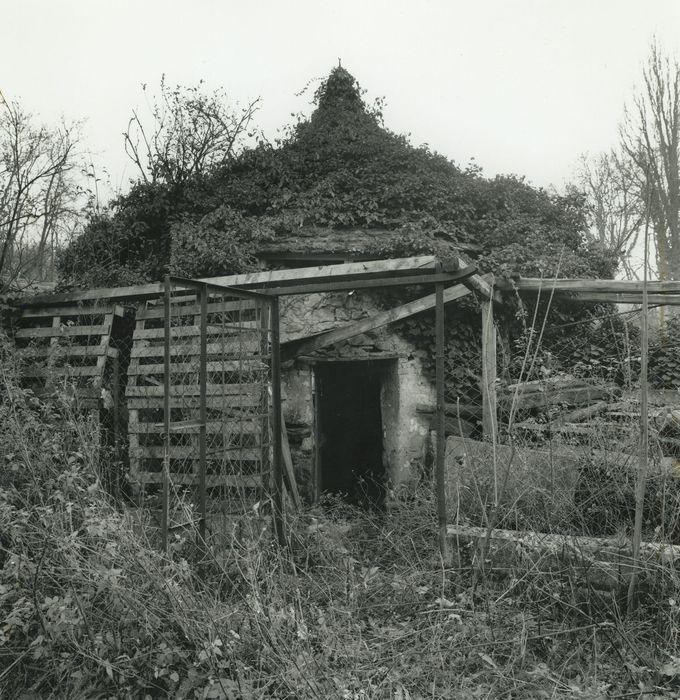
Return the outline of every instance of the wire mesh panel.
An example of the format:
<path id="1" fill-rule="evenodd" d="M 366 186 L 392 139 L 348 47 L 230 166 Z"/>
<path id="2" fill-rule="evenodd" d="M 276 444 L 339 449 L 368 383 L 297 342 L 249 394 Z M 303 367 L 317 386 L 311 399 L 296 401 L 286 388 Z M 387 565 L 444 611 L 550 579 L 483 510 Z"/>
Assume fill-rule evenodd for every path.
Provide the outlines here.
<path id="1" fill-rule="evenodd" d="M 270 467 L 271 342 L 269 301 L 252 296 L 244 297 L 236 292 L 198 284 L 187 290 L 188 281 L 167 283 L 165 299 L 149 301 L 138 311 L 126 391 L 129 413 L 130 477 L 143 499 L 160 498 L 164 514 L 163 530 L 197 524 L 204 535 L 206 511 L 239 512 L 259 498 L 267 487 Z"/>
<path id="2" fill-rule="evenodd" d="M 589 565 L 607 585 L 627 585 L 633 563 L 631 542 L 637 513 L 642 513 L 641 537 L 649 553 L 680 537 L 680 489 L 678 449 L 680 442 L 680 372 L 676 358 L 673 322 L 660 327 L 649 343 L 648 409 L 645 414 L 641 397 L 640 311 L 608 305 L 585 304 L 569 299 L 545 303 L 537 309 L 527 301 L 528 323 L 505 323 L 498 332 L 497 431 L 495 442 L 478 430 L 452 429 L 447 446 L 450 512 L 456 520 L 457 543 L 481 542 L 483 547 L 494 548 L 492 529 L 518 543 L 525 532 L 533 532 L 531 549 L 541 555 L 568 547 L 586 545 L 594 558 Z M 591 580 L 583 557 L 564 570 L 581 581 Z M 645 424 L 649 435 L 648 459 L 641 460 L 641 433 Z M 494 565 L 504 566 L 502 557 L 493 560 Z"/>

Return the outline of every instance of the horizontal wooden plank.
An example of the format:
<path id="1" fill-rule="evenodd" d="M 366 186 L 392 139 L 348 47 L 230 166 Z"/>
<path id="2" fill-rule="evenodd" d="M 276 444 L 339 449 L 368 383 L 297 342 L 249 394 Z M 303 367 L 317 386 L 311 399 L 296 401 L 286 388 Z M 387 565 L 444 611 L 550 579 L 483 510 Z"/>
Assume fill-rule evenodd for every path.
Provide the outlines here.
<path id="1" fill-rule="evenodd" d="M 319 282 L 312 280 L 292 286 L 288 286 L 268 288 L 268 292 L 275 295 L 299 295 L 317 293 L 328 293 L 359 289 L 370 289 L 414 285 L 433 285 L 439 283 L 444 283 L 450 285 L 472 276 L 476 271 L 476 266 L 467 266 L 453 273 L 439 273 L 429 270 L 427 274 L 420 274 L 374 279 L 352 280 L 345 282 Z"/>
<path id="2" fill-rule="evenodd" d="M 261 450 L 257 448 L 230 447 L 209 449 L 206 458 L 211 461 L 218 460 L 232 462 L 260 462 L 262 455 Z M 163 459 L 165 455 L 165 446 L 139 446 L 130 448 L 130 456 L 137 458 Z M 169 456 L 171 460 L 184 459 L 191 461 L 199 461 L 199 453 L 198 446 L 170 446 Z"/>
<path id="3" fill-rule="evenodd" d="M 255 419 L 212 421 L 206 421 L 206 433 L 210 435 L 227 435 L 258 434 L 262 431 L 261 419 L 257 418 Z M 162 435 L 164 432 L 164 424 L 156 422 L 130 422 L 128 426 L 128 433 L 135 434 Z M 192 435 L 198 434 L 200 430 L 200 421 L 185 421 L 192 424 L 174 431 Z"/>
<path id="4" fill-rule="evenodd" d="M 208 302 L 208 314 L 238 311 L 252 315 L 253 311 L 257 309 L 257 304 L 251 300 L 244 300 L 216 302 Z M 194 303 L 192 304 L 172 304 L 171 317 L 198 316 L 201 311 L 200 305 Z M 152 306 L 137 312 L 135 316 L 136 320 L 144 320 L 161 318 L 165 318 L 165 310 L 163 306 Z"/>
<path id="5" fill-rule="evenodd" d="M 519 422 L 514 425 L 515 428 L 525 430 L 536 433 L 542 433 L 549 432 L 553 434 L 557 433 L 567 435 L 580 435 L 596 437 L 613 437 L 637 434 L 639 430 L 639 424 L 631 422 L 608 422 L 599 420 L 586 423 L 539 423 L 528 421 Z"/>
<path id="6" fill-rule="evenodd" d="M 261 361 L 261 358 L 254 358 L 244 357 L 243 359 L 235 360 L 215 361 L 207 362 L 206 365 L 207 372 L 235 372 L 248 373 L 260 371 L 268 371 L 269 365 Z M 164 363 L 154 363 L 152 364 L 136 364 L 128 368 L 128 376 L 147 375 L 164 375 L 165 371 L 165 367 Z M 197 373 L 199 370 L 199 362 L 198 357 L 194 362 L 186 363 L 173 363 L 171 369 L 171 374 L 190 373 Z"/>
<path id="7" fill-rule="evenodd" d="M 642 294 L 639 292 L 619 293 L 621 292 L 575 292 L 568 295 L 582 303 L 609 303 L 639 305 L 642 303 Z M 675 294 L 671 293 L 661 294 L 648 294 L 648 304 L 652 305 L 667 306 L 680 306 L 680 294 Z"/>
<path id="8" fill-rule="evenodd" d="M 595 402 L 613 396 L 613 390 L 606 386 L 590 386 L 542 392 L 532 392 L 525 395 L 520 391 L 518 395 L 503 395 L 498 397 L 499 406 L 506 411 L 514 404 L 521 409 L 537 408 L 560 405 L 576 405 Z"/>
<path id="9" fill-rule="evenodd" d="M 102 376 L 104 369 L 95 365 L 79 366 L 66 365 L 68 366 L 32 366 L 23 369 L 21 374 L 25 377 L 46 377 L 50 376 L 59 377 L 74 377 L 72 378 Z"/>
<path id="10" fill-rule="evenodd" d="M 280 286 L 284 284 L 297 284 L 304 280 L 327 281 L 345 281 L 349 277 L 377 278 L 375 276 L 396 276 L 400 274 L 407 274 L 413 271 L 423 271 L 435 268 L 436 260 L 434 256 L 418 256 L 409 258 L 390 259 L 282 270 L 275 270 L 212 278 L 204 280 L 215 284 L 237 287 L 266 289 L 271 286 Z"/>
<path id="11" fill-rule="evenodd" d="M 259 338 L 245 338 L 237 342 L 228 341 L 208 343 L 206 351 L 209 359 L 235 359 L 246 353 L 254 356 L 247 359 L 262 358 L 259 354 L 261 343 Z M 131 353 L 131 358 L 151 357 L 164 358 L 164 346 L 162 342 L 153 346 L 149 341 L 138 340 L 134 343 Z M 171 357 L 182 356 L 187 357 L 198 356 L 200 348 L 198 342 L 188 345 L 171 344 L 170 353 Z"/>
<path id="12" fill-rule="evenodd" d="M 251 409 L 260 407 L 262 403 L 262 397 L 254 395 L 245 395 L 241 396 L 207 396 L 206 406 L 211 409 L 220 409 L 226 412 L 235 412 L 241 409 Z M 129 409 L 162 409 L 164 404 L 164 397 L 141 397 L 127 396 L 126 401 Z M 180 397 L 173 395 L 170 400 L 171 408 L 198 409 L 200 401 L 198 396 L 192 396 Z"/>
<path id="13" fill-rule="evenodd" d="M 256 322 L 249 321 L 236 324 L 231 323 L 218 325 L 209 325 L 206 329 L 206 334 L 210 340 L 215 340 L 215 337 L 227 337 L 231 340 L 235 336 L 241 335 L 250 336 L 261 334 L 268 334 L 268 330 L 260 329 Z M 193 325 L 181 326 L 171 326 L 171 339 L 200 337 L 201 333 L 201 327 Z M 133 336 L 133 341 L 145 339 L 165 339 L 165 328 L 154 328 L 152 329 L 135 329 Z"/>
<path id="14" fill-rule="evenodd" d="M 251 489 L 262 488 L 262 476 L 258 474 L 253 475 L 206 475 L 206 484 L 207 488 L 223 487 L 239 489 Z M 134 483 L 149 484 L 161 484 L 163 480 L 162 472 L 150 472 L 140 471 L 131 473 L 130 478 Z M 171 483 L 175 485 L 198 485 L 198 476 L 191 474 L 171 474 Z"/>
<path id="15" fill-rule="evenodd" d="M 50 345 L 41 347 L 30 346 L 25 348 L 19 348 L 18 351 L 23 357 L 47 357 L 52 356 L 60 358 L 87 357 L 95 357 L 106 356 L 112 358 L 118 357 L 119 353 L 118 349 L 99 345 L 87 346 L 59 345 Z"/>
<path id="16" fill-rule="evenodd" d="M 21 319 L 34 318 L 66 317 L 107 315 L 112 313 L 116 316 L 122 317 L 124 314 L 123 306 L 106 304 L 98 305 L 75 305 L 43 307 L 23 306 L 21 314 Z"/>
<path id="17" fill-rule="evenodd" d="M 63 392 L 60 387 L 30 387 L 34 394 L 40 398 L 52 398 L 64 394 L 67 398 L 72 396 L 78 399 L 93 399 L 98 400 L 101 393 L 101 389 L 97 387 L 79 387 L 69 386 L 67 391 Z"/>
<path id="18" fill-rule="evenodd" d="M 492 530 L 482 527 L 452 525 L 447 527 L 447 536 L 454 548 L 464 547 L 474 551 L 483 546 L 484 555 L 489 561 L 489 569 L 495 567 L 498 573 L 511 572 L 514 577 L 521 568 L 560 573 L 567 571 L 574 572 L 574 582 L 601 590 L 624 591 L 628 587 L 631 577 L 642 571 L 647 578 L 658 577 L 659 582 L 675 568 L 680 560 L 680 546 L 662 542 L 641 542 L 637 554 L 633 554 L 630 538 L 622 537 L 609 539 L 528 531 Z"/>
<path id="19" fill-rule="evenodd" d="M 93 337 L 109 335 L 110 331 L 110 324 L 105 325 L 83 326 L 72 325 L 74 326 L 63 325 L 59 327 L 25 328 L 20 329 L 16 332 L 15 337 L 24 339 L 54 337 L 66 337 L 89 336 Z"/>
<path id="20" fill-rule="evenodd" d="M 322 278 L 332 279 L 344 276 L 360 276 L 381 273 L 387 276 L 395 272 L 434 269 L 436 261 L 435 256 L 419 256 L 415 257 L 353 263 L 259 272 L 200 279 L 200 281 L 228 287 L 257 288 L 264 288 L 286 282 L 295 283 L 304 279 L 315 279 L 320 282 Z M 139 299 L 159 297 L 164 293 L 164 285 L 160 283 L 144 285 L 102 288 L 76 291 L 58 294 L 44 294 L 33 298 L 34 304 L 59 304 L 64 302 L 106 299 Z"/>
<path id="21" fill-rule="evenodd" d="M 640 295 L 641 299 L 643 283 L 637 280 L 589 279 L 552 279 L 528 278 L 520 277 L 515 279 L 505 280 L 499 279 L 497 286 L 504 291 L 510 292 L 515 291 L 536 293 L 540 291 L 544 293 L 596 293 L 600 292 L 610 294 L 626 293 Z M 648 281 L 648 294 L 671 294 L 680 295 L 680 281 Z"/>
<path id="22" fill-rule="evenodd" d="M 263 390 L 263 386 L 258 383 L 250 383 L 246 384 L 210 384 L 206 385 L 206 395 L 220 397 L 234 397 L 237 399 L 243 396 L 259 396 Z M 126 389 L 126 396 L 131 397 L 162 397 L 166 394 L 163 386 L 128 386 Z M 173 385 L 170 389 L 171 396 L 186 397 L 200 396 L 200 387 L 196 384 L 193 385 Z"/>

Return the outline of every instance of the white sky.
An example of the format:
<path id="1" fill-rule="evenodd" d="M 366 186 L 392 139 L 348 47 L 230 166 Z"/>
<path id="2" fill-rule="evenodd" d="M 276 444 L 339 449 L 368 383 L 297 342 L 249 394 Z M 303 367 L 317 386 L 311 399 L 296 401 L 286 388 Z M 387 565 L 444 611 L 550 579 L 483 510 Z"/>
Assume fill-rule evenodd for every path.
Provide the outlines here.
<path id="1" fill-rule="evenodd" d="M 70 119 L 86 118 L 85 140 L 98 166 L 108 168 L 114 187 L 124 187 L 134 172 L 126 162 L 121 135 L 133 107 L 143 104 L 140 83 L 156 86 L 164 72 L 170 84 L 206 81 L 208 88 L 223 86 L 235 100 L 246 101 L 261 95 L 264 101 L 256 122 L 270 138 L 291 119 L 291 112 L 308 112 L 315 85 L 301 97 L 294 96 L 313 78 L 324 77 L 341 57 L 342 63 L 368 91 L 368 97 L 386 96 L 385 125 L 398 132 L 410 132 L 415 144 L 425 143 L 463 165 L 473 156 L 488 175 L 511 172 L 525 176 L 536 185 L 561 187 L 571 175 L 579 153 L 605 150 L 614 143 L 625 100 L 630 98 L 653 34 L 670 51 L 680 54 L 680 0 L 334 0 L 192 0 L 0 0 L 0 89 L 8 100 L 15 98 L 50 123 L 63 114 Z"/>

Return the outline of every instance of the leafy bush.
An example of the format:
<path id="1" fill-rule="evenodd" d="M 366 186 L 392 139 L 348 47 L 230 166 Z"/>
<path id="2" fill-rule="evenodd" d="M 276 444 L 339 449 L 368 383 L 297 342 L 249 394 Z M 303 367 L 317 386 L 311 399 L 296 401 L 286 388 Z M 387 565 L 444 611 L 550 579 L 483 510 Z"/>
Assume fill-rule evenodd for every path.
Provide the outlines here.
<path id="1" fill-rule="evenodd" d="M 253 251 L 257 242 L 270 239 L 273 233 L 264 220 L 246 220 L 240 213 L 225 206 L 217 209 L 203 217 L 200 221 L 180 220 L 171 225 L 172 246 L 170 268 L 173 274 L 189 277 L 214 276 L 237 273 L 254 268 L 256 261 Z"/>

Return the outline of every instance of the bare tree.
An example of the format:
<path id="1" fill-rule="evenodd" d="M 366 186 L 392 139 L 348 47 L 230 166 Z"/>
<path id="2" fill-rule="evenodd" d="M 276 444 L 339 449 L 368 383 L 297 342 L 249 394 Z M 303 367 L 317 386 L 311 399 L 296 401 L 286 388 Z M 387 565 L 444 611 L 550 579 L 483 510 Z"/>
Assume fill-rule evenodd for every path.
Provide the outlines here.
<path id="1" fill-rule="evenodd" d="M 637 278 L 637 272 L 631 261 L 631 255 L 637 243 L 644 218 L 644 207 L 639 196 L 639 187 L 634 164 L 626 154 L 612 150 L 593 159 L 585 155 L 581 157 L 577 173 L 577 185 L 585 194 L 592 229 L 598 240 L 616 255 L 628 279 Z"/>
<path id="2" fill-rule="evenodd" d="M 76 167 L 77 126 L 62 125 L 54 129 L 35 124 L 35 119 L 16 102 L 9 103 L 0 96 L 0 288 L 6 288 L 30 272 L 31 279 L 43 279 L 48 267 L 53 268 L 54 250 L 58 245 L 60 235 L 73 224 L 78 211 L 77 203 L 80 191 L 74 178 Z M 48 251 L 52 254 L 48 266 Z"/>
<path id="3" fill-rule="evenodd" d="M 631 106 L 627 109 L 621 131 L 621 141 L 624 152 L 633 164 L 638 197 L 643 206 L 649 209 L 655 244 L 658 275 L 660 279 L 680 279 L 680 67 L 677 61 L 664 54 L 655 40 L 644 68 L 642 85 Z"/>
<path id="4" fill-rule="evenodd" d="M 202 83 L 191 87 L 169 87 L 163 76 L 160 86 L 160 96 L 151 98 L 149 104 L 150 120 L 135 110 L 123 135 L 126 152 L 139 171 L 144 182 L 151 183 L 160 182 L 172 185 L 180 185 L 190 178 L 229 161 L 236 153 L 258 107 L 259 98 L 244 107 L 228 108 L 226 95 L 222 89 L 209 93 L 204 93 Z M 143 84 L 142 89 L 147 94 L 147 86 Z"/>

